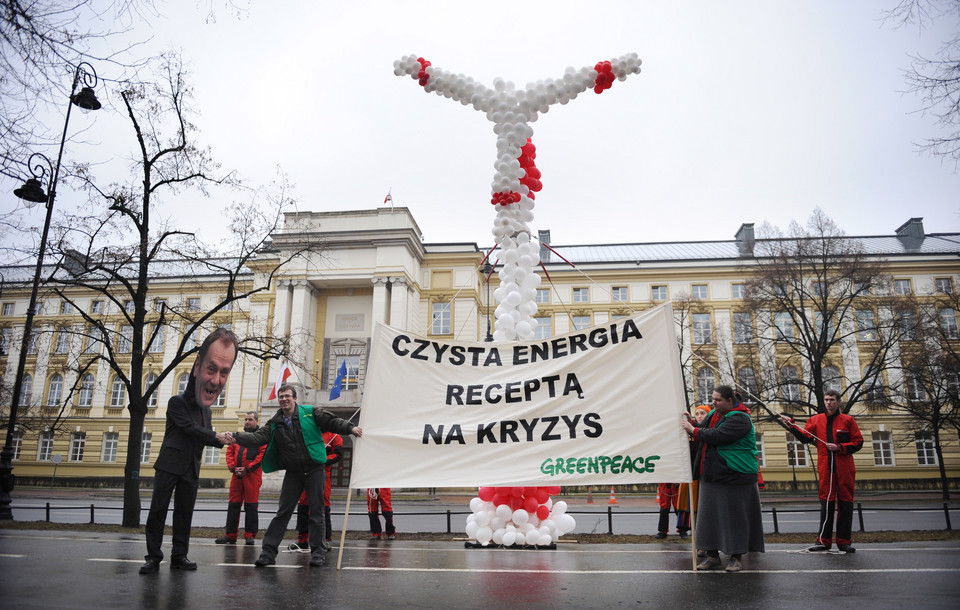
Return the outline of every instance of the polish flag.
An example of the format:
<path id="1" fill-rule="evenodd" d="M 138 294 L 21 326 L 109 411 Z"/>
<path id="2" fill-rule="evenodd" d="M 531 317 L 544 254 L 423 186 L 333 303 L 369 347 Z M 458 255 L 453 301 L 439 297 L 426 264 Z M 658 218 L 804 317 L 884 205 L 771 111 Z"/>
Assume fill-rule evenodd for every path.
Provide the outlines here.
<path id="1" fill-rule="evenodd" d="M 391 188 L 385 197 L 383 204 L 391 203 L 392 205 L 392 196 L 391 194 L 392 188 Z"/>
<path id="2" fill-rule="evenodd" d="M 282 366 L 277 379 L 268 399 L 269 400 L 276 400 L 279 389 L 287 380 L 292 375 L 292 371 L 286 361 Z"/>

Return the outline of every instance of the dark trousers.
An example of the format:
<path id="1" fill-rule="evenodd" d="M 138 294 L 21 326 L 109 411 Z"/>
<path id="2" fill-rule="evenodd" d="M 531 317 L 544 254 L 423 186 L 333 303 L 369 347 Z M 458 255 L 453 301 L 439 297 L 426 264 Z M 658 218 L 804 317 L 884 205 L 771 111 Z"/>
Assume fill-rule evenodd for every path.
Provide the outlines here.
<path id="1" fill-rule="evenodd" d="M 275 558 L 292 516 L 297 507 L 301 493 L 306 492 L 309 510 L 308 527 L 310 548 L 314 552 L 323 552 L 324 528 L 323 494 L 325 485 L 325 475 L 323 467 L 307 473 L 286 470 L 281 488 L 277 513 L 268 526 L 263 538 L 262 547 L 262 554 L 271 558 Z"/>
<path id="2" fill-rule="evenodd" d="M 255 537 L 258 531 L 259 524 L 258 515 L 258 503 L 245 502 L 245 538 L 251 538 Z M 228 505 L 226 527 L 226 533 L 228 538 L 235 539 L 238 533 L 241 508 L 242 504 L 239 502 L 229 502 Z"/>
<path id="3" fill-rule="evenodd" d="M 829 548 L 832 544 L 834 513 L 836 508 L 836 536 L 838 545 L 851 543 L 853 510 L 853 502 L 840 501 L 836 504 L 832 501 L 821 500 L 820 523 L 820 528 L 818 532 L 818 542 Z"/>
<path id="4" fill-rule="evenodd" d="M 147 550 L 146 559 L 160 561 L 164 558 L 161 548 L 162 539 L 171 497 L 173 495 L 174 505 L 172 535 L 172 557 L 185 556 L 188 551 L 192 517 L 198 489 L 198 480 L 190 474 L 181 476 L 160 470 L 156 470 L 150 507 L 145 527 Z"/>
<path id="5" fill-rule="evenodd" d="M 669 523 L 670 507 L 666 508 L 660 508 L 659 513 L 658 532 L 667 533 L 669 529 Z"/>

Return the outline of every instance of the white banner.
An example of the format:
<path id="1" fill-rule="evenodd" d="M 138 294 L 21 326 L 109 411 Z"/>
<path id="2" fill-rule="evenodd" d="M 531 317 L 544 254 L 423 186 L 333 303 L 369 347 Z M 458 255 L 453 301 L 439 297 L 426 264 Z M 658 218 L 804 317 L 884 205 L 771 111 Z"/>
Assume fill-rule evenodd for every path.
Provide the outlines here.
<path id="1" fill-rule="evenodd" d="M 672 307 L 667 304 L 632 316 L 550 339 L 524 343 L 467 343 L 435 341 L 382 325 L 375 328 L 361 411 L 362 439 L 356 439 L 350 487 L 441 487 L 563 485 L 600 485 L 691 481 L 690 447 L 679 423 L 685 410 Z"/>

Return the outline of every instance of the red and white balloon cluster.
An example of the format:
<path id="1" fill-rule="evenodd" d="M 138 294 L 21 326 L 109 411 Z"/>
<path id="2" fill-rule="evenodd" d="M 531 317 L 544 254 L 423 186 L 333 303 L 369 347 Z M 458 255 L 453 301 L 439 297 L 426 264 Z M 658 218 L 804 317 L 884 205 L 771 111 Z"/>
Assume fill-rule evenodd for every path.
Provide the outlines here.
<path id="1" fill-rule="evenodd" d="M 576 525 L 575 519 L 566 513 L 567 505 L 564 501 L 552 502 L 550 496 L 560 492 L 559 486 L 546 487 L 480 487 L 478 495 L 469 502 L 472 513 L 467 517 L 465 530 L 468 536 L 485 546 L 491 544 L 509 546 L 548 546 L 564 534 L 573 531 Z"/>
<path id="2" fill-rule="evenodd" d="M 473 107 L 493 122 L 496 136 L 497 157 L 494 166 L 496 171 L 491 186 L 491 201 L 498 209 L 492 233 L 501 249 L 504 266 L 500 272 L 501 287 L 497 291 L 496 341 L 532 340 L 534 336 L 536 305 L 533 300 L 539 279 L 534 270 L 539 261 L 539 249 L 531 242 L 529 224 L 533 219 L 534 193 L 541 189 L 540 174 L 534 163 L 535 149 L 531 141 L 533 130 L 530 124 L 555 104 L 566 104 L 588 89 L 599 92 L 610 87 L 614 78 L 625 80 L 628 75 L 639 73 L 641 62 L 636 53 L 577 69 L 568 66 L 562 78 L 535 81 L 518 90 L 512 82 L 497 77 L 490 88 L 467 76 L 448 72 L 415 55 L 407 55 L 394 62 L 394 73 L 398 76 L 407 75 L 416 80 L 425 90 Z"/>

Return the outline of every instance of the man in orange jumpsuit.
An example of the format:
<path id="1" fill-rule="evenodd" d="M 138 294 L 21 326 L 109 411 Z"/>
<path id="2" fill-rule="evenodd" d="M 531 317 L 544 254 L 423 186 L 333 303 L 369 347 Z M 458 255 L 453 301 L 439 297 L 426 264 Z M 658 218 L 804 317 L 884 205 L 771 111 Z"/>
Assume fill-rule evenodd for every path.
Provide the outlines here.
<path id="1" fill-rule="evenodd" d="M 261 462 L 267 446 L 256 448 L 244 448 L 234 443 L 226 448 L 226 460 L 228 469 L 233 473 L 230 484 L 225 536 L 215 539 L 216 544 L 233 544 L 237 543 L 241 505 L 245 505 L 245 544 L 252 545 L 258 530 L 258 501 L 262 480 Z M 258 414 L 254 411 L 245 413 L 244 430 L 250 432 L 255 431 L 258 426 Z"/>

